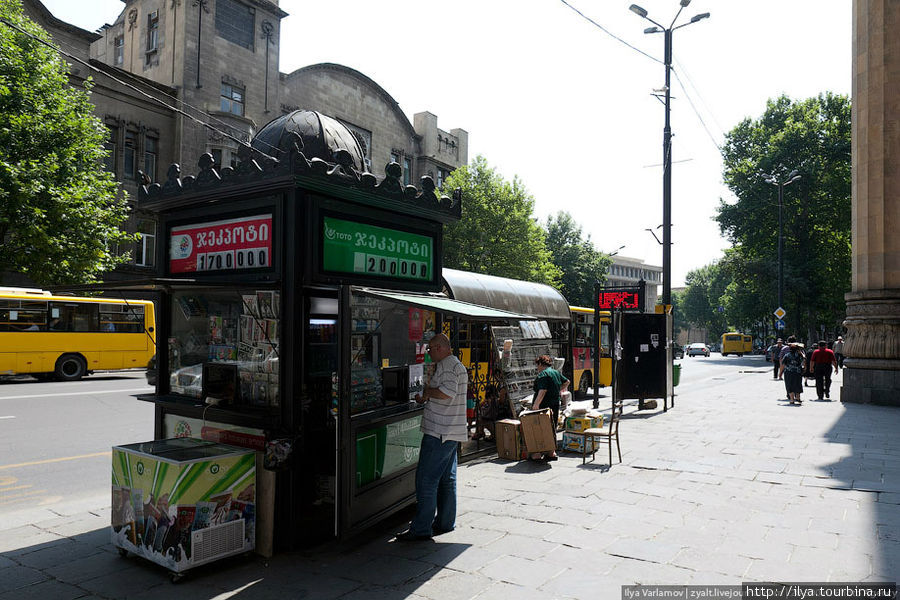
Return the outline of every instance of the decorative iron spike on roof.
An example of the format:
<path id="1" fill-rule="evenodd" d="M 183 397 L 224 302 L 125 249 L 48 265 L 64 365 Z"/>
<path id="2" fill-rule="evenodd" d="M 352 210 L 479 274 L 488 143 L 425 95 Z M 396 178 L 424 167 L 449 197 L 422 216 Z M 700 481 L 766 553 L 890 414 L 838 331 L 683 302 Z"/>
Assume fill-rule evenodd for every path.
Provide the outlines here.
<path id="1" fill-rule="evenodd" d="M 402 168 L 396 161 L 385 165 L 385 177 L 380 181 L 369 171 L 360 172 L 354 167 L 352 155 L 344 148 L 333 152 L 335 163 L 317 157 L 307 158 L 303 151 L 303 141 L 297 133 L 286 132 L 277 149 L 272 150 L 279 158 L 263 153 L 247 145 L 242 145 L 238 155 L 239 161 L 237 167 L 217 168 L 210 153 L 203 154 L 198 161 L 199 173 L 195 176 L 181 176 L 181 166 L 174 162 L 167 170 L 167 180 L 163 183 L 151 183 L 145 173 L 141 175 L 143 184 L 138 187 L 139 203 L 171 198 L 181 195 L 223 188 L 286 175 L 316 178 L 332 183 L 353 188 L 384 198 L 404 201 L 412 207 L 426 207 L 456 219 L 461 218 L 461 196 L 454 191 L 454 197 L 438 196 L 436 185 L 430 176 L 420 177 L 420 190 L 413 185 L 402 185 Z"/>

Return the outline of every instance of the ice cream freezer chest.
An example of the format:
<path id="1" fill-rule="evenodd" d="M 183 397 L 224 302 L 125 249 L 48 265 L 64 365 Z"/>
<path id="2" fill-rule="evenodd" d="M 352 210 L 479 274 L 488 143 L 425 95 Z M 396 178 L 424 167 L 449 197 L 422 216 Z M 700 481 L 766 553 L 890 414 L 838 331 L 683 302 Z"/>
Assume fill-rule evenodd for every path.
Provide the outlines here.
<path id="1" fill-rule="evenodd" d="M 225 557 L 253 550 L 255 546 L 256 460 L 254 451 L 218 443 L 188 438 L 175 438 L 112 447 L 112 499 L 111 530 L 112 542 L 122 553 L 129 552 L 168 568 L 174 574 Z"/>

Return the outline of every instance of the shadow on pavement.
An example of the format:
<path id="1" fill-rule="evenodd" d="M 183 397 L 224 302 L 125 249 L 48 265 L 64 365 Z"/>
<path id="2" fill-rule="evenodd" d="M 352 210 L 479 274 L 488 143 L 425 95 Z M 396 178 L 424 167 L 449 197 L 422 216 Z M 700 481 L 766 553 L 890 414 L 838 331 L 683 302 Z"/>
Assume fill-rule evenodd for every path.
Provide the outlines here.
<path id="1" fill-rule="evenodd" d="M 848 559 L 853 555 L 870 554 L 872 558 L 872 579 L 896 581 L 900 573 L 900 502 L 900 437 L 896 434 L 900 426 L 900 412 L 895 408 L 870 405 L 846 403 L 842 415 L 824 435 L 826 443 L 846 446 L 832 451 L 837 459 L 826 467 L 831 475 L 830 487 L 856 491 L 859 510 L 854 513 L 848 510 L 843 519 L 845 523 L 860 520 L 867 521 L 869 539 L 858 538 L 845 531 L 834 531 L 841 536 L 837 552 L 847 552 Z M 833 387 L 832 394 L 836 396 L 840 393 Z M 840 529 L 840 523 L 835 523 L 833 529 Z M 821 402 L 838 402 L 834 399 Z"/>
<path id="2" fill-rule="evenodd" d="M 423 585 L 429 585 L 429 594 L 440 593 L 441 587 L 451 585 L 453 571 L 443 571 L 472 546 L 453 541 L 454 532 L 421 542 L 396 542 L 394 533 L 405 529 L 411 513 L 404 511 L 350 540 L 330 543 L 310 550 L 280 553 L 269 559 L 251 553 L 227 558 L 186 571 L 183 579 L 173 585 L 165 568 L 135 556 L 122 557 L 110 541 L 109 529 L 105 527 L 69 536 L 54 532 L 55 527 L 28 526 L 9 531 L 0 556 L 0 599 L 49 598 L 64 600 L 88 597 L 180 600 L 226 598 L 253 600 L 281 598 L 329 599 L 334 598 L 388 600 L 407 598 Z M 11 549 L 13 535 L 27 541 L 24 547 Z M 46 540 L 27 544 L 28 538 Z M 63 532 L 67 526 L 61 521 L 59 531 Z"/>

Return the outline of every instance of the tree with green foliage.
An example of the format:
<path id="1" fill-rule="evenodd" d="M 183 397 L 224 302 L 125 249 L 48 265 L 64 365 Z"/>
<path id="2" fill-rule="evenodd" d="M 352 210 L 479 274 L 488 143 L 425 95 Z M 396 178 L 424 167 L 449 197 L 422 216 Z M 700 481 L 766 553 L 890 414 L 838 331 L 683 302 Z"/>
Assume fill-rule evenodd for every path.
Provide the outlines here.
<path id="1" fill-rule="evenodd" d="M 727 328 L 724 311 L 720 309 L 720 302 L 729 282 L 727 274 L 719 267 L 718 263 L 713 263 L 691 271 L 686 276 L 687 288 L 681 298 L 683 318 L 684 323 L 692 323 L 698 327 L 707 329 L 710 339 L 715 339 L 723 333 Z"/>
<path id="2" fill-rule="evenodd" d="M 115 256 L 109 248 L 132 238 L 118 229 L 129 213 L 125 199 L 119 196 L 116 181 L 103 167 L 104 145 L 108 132 L 101 121 L 93 116 L 88 89 L 75 89 L 69 83 L 67 67 L 54 50 L 35 38 L 49 40 L 48 34 L 24 16 L 19 0 L 0 0 L 0 107 L 0 281 L 5 273 L 21 273 L 39 285 L 90 282 L 128 257 Z"/>
<path id="3" fill-rule="evenodd" d="M 783 270 L 784 307 L 787 312 L 787 333 L 816 339 L 821 326 L 831 331 L 839 330 L 845 309 L 844 294 L 850 290 L 851 278 L 851 119 L 850 100 L 845 96 L 828 93 L 802 101 L 793 101 L 785 96 L 769 101 L 763 115 L 757 120 L 745 119 L 728 134 L 723 148 L 724 180 L 738 199 L 735 203 L 721 202 L 716 217 L 722 231 L 734 244 L 726 266 L 734 282 L 728 295 L 732 318 L 739 322 L 751 322 L 756 319 L 769 319 L 777 304 L 778 189 L 766 181 L 772 176 L 783 182 L 792 170 L 798 171 L 802 178 L 783 189 Z"/>
<path id="4" fill-rule="evenodd" d="M 552 262 L 546 243 L 544 231 L 533 217 L 534 200 L 517 177 L 508 182 L 488 164 L 484 156 L 477 156 L 470 165 L 456 169 L 445 181 L 445 189 L 461 189 L 463 213 L 460 221 L 445 226 L 443 257 L 445 267 L 556 286 L 560 276 L 559 268 Z"/>
<path id="5" fill-rule="evenodd" d="M 558 289 L 570 304 L 591 307 L 594 301 L 593 297 L 594 285 L 598 282 L 605 282 L 611 259 L 596 249 L 591 241 L 590 236 L 583 237 L 582 228 L 569 213 L 560 211 L 557 215 L 548 217 L 546 223 L 546 243 L 551 255 L 551 260 L 558 268 L 561 274 Z"/>

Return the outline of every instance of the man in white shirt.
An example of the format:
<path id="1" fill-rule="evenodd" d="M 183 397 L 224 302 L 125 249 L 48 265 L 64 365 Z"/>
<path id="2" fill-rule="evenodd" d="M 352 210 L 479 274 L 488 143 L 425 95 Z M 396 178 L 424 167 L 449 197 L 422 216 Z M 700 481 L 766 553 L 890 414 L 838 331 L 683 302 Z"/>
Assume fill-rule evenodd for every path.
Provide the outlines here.
<path id="1" fill-rule="evenodd" d="M 416 474 L 416 513 L 407 531 L 396 536 L 399 541 L 423 540 L 453 530 L 455 526 L 456 508 L 456 476 L 458 443 L 467 439 L 466 402 L 468 380 L 467 370 L 453 354 L 449 340 L 444 334 L 437 334 L 429 341 L 428 352 L 436 366 L 435 372 L 423 393 L 416 396 L 416 402 L 425 405 L 421 427 L 423 434 Z"/>

